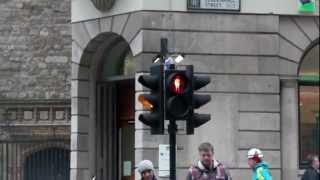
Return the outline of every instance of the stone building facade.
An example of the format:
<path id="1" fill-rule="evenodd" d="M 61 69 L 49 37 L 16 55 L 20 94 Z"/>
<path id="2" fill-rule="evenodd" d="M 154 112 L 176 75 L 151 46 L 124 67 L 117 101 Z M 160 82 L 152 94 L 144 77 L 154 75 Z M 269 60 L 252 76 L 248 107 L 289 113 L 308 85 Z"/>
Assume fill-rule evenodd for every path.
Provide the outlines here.
<path id="1" fill-rule="evenodd" d="M 201 91 L 212 95 L 212 101 L 199 111 L 211 114 L 212 120 L 196 130 L 195 135 L 187 136 L 182 128 L 177 136 L 177 179 L 184 179 L 189 166 L 198 158 L 197 147 L 200 142 L 209 141 L 215 146 L 216 157 L 224 161 L 230 168 L 234 179 L 248 179 L 251 173 L 247 166 L 246 153 L 250 147 L 257 147 L 263 150 L 266 158 L 271 164 L 271 169 L 274 179 L 289 180 L 297 180 L 300 172 L 299 159 L 298 75 L 300 65 L 307 52 L 319 44 L 319 16 L 315 14 L 310 16 L 257 13 L 239 13 L 195 12 L 184 9 L 175 11 L 176 3 L 168 9 L 160 7 L 154 10 L 146 9 L 118 13 L 119 3 L 124 5 L 125 1 L 116 1 L 114 9 L 104 12 L 94 11 L 92 4 L 74 0 L 74 14 L 79 13 L 81 3 L 86 4 L 87 12 L 75 17 L 72 23 L 72 63 L 71 100 L 72 104 L 71 139 L 71 180 L 83 180 L 95 176 L 99 179 L 125 178 L 134 180 L 134 177 L 124 177 L 122 173 L 125 168 L 121 159 L 121 152 L 116 152 L 122 147 L 117 145 L 117 131 L 114 125 L 118 120 L 112 115 L 116 111 L 106 110 L 108 117 L 99 115 L 99 108 L 104 107 L 100 103 L 105 101 L 107 109 L 118 103 L 113 97 L 113 91 L 106 90 L 107 98 L 103 99 L 99 91 L 101 83 L 111 88 L 117 79 L 131 79 L 135 84 L 135 97 L 145 91 L 137 81 L 127 76 L 121 71 L 115 72 L 114 67 L 110 67 L 111 63 L 122 61 L 126 64 L 126 54 L 130 49 L 135 65 L 136 77 L 147 72 L 152 64 L 152 59 L 160 52 L 160 38 L 164 37 L 168 38 L 168 48 L 171 55 L 182 53 L 186 55 L 183 64 L 194 64 L 197 75 L 209 75 L 212 83 Z M 136 97 L 134 105 L 135 109 L 134 145 L 132 148 L 135 153 L 132 166 L 143 159 L 153 160 L 158 173 L 159 144 L 168 144 L 169 136 L 151 135 L 148 127 L 140 123 L 137 117 L 143 110 Z M 109 123 L 106 127 L 100 126 L 101 121 Z M 140 176 L 136 172 L 135 180 Z M 117 161 L 113 156 L 120 157 Z M 111 71 L 115 73 L 103 74 Z M 122 52 L 123 56 L 116 55 Z M 159 179 L 168 179 L 166 176 Z M 107 133 L 103 134 L 103 128 Z"/>
<path id="2" fill-rule="evenodd" d="M 28 160 L 38 153 L 46 152 L 44 150 L 61 149 L 69 153 L 70 145 L 70 91 L 71 59 L 71 31 L 70 22 L 71 18 L 70 5 L 70 1 L 66 0 L 51 1 L 47 0 L 1 0 L 0 3 L 0 162 L 0 179 L 4 179 L 8 180 L 17 179 L 22 180 L 31 177 L 24 175 Z"/>
<path id="3" fill-rule="evenodd" d="M 160 49 L 160 37 L 166 37 L 169 41 L 168 51 L 171 55 L 182 53 L 186 55 L 183 64 L 194 64 L 197 75 L 209 75 L 212 83 L 201 91 L 212 96 L 212 101 L 200 110 L 211 114 L 212 120 L 197 130 L 193 136 L 186 136 L 182 124 L 177 137 L 177 179 L 184 179 L 187 169 L 197 158 L 197 147 L 200 142 L 209 141 L 215 146 L 216 157 L 224 161 L 230 168 L 234 179 L 248 179 L 251 173 L 246 164 L 246 151 L 254 146 L 262 149 L 267 160 L 271 162 L 271 169 L 274 179 L 289 180 L 297 180 L 300 172 L 299 159 L 299 73 L 302 63 L 310 51 L 319 48 L 319 10 L 312 14 L 300 14 L 292 9 L 297 5 L 288 3 L 288 7 L 280 6 L 274 7 L 266 1 L 259 5 L 256 1 L 246 1 L 238 12 L 193 11 L 187 9 L 187 0 L 152 0 L 110 0 L 107 7 L 96 8 L 103 0 L 93 2 L 84 0 L 60 0 L 56 1 L 40 0 L 0 0 L 0 114 L 1 142 L 30 142 L 26 144 L 13 144 L 10 148 L 19 154 L 13 163 L 0 164 L 9 168 L 2 176 L 17 178 L 13 176 L 31 154 L 50 148 L 71 149 L 70 180 L 87 180 L 94 176 L 98 179 L 138 179 L 139 176 L 132 167 L 143 158 L 153 160 L 158 174 L 158 152 L 159 144 L 168 144 L 168 136 L 158 136 L 150 135 L 149 128 L 140 123 L 137 117 L 143 110 L 136 97 L 145 90 L 136 81 L 136 77 L 147 72 L 152 64 L 152 58 L 158 54 Z M 8 152 L 9 144 L 1 144 L 0 153 Z M 6 163 L 15 155 L 10 156 L 0 156 Z M 314 58 L 318 58 L 320 53 L 315 51 Z M 72 32 L 69 23 L 72 18 Z"/>
<path id="4" fill-rule="evenodd" d="M 68 99 L 70 96 L 70 61 L 71 53 L 70 40 L 71 36 L 70 19 L 70 1 L 57 1 L 51 2 L 44 0 L 32 0 L 28 1 L 1 1 L 0 5 L 1 11 L 0 19 L 1 23 L 0 32 L 1 51 L 0 60 L 1 65 L 0 76 L 0 97 L 4 99 Z"/>

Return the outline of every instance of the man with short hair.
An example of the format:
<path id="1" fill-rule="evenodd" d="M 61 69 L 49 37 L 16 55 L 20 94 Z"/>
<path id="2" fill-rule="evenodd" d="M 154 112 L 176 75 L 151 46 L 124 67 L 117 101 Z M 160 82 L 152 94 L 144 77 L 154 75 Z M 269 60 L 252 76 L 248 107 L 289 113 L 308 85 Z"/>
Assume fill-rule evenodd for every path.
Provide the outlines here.
<path id="1" fill-rule="evenodd" d="M 200 159 L 196 164 L 190 167 L 186 180 L 231 180 L 230 174 L 228 172 L 223 164 L 218 161 L 214 158 L 214 149 L 212 145 L 210 143 L 206 142 L 201 144 L 198 149 L 199 153 Z"/>

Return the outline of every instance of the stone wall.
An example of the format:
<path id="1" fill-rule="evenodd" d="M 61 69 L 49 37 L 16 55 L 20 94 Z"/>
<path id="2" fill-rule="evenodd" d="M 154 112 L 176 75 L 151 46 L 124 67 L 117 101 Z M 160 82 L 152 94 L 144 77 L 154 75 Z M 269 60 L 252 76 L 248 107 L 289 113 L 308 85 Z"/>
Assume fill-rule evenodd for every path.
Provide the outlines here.
<path id="1" fill-rule="evenodd" d="M 57 0 L 53 1 L 47 0 L 0 0 L 0 99 L 70 99 L 71 47 L 71 26 L 69 25 L 70 19 L 70 0 Z"/>
<path id="2" fill-rule="evenodd" d="M 23 179 L 23 164 L 27 155 L 23 154 L 29 149 L 30 154 L 46 148 L 55 147 L 59 147 L 69 149 L 70 125 L 70 100 L 71 49 L 70 0 L 0 0 L 0 150 L 0 156 L 7 158 L 1 166 L 8 171 L 0 172 L 1 178 L 6 176 L 8 180 L 17 179 Z M 9 150 L 4 152 L 5 147 Z M 12 145 L 8 147 L 7 142 Z M 51 140 L 55 142 L 47 142 Z"/>

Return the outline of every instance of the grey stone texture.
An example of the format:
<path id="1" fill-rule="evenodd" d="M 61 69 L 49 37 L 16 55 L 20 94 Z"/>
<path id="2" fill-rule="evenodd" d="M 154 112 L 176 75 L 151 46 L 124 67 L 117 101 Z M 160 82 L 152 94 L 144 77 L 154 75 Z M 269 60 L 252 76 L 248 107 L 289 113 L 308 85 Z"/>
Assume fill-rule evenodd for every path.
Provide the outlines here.
<path id="1" fill-rule="evenodd" d="M 88 119 L 86 116 L 72 116 L 71 118 L 72 124 L 71 129 L 71 133 L 88 134 L 88 128 L 89 124 Z"/>
<path id="2" fill-rule="evenodd" d="M 89 109 L 88 107 L 89 103 L 89 99 L 87 98 L 82 98 L 76 97 L 71 99 L 71 107 L 72 105 L 71 114 L 74 115 L 89 115 Z"/>
<path id="3" fill-rule="evenodd" d="M 297 63 L 298 64 L 300 60 L 301 56 L 303 52 L 303 51 L 296 46 L 292 45 L 293 44 L 289 42 L 282 38 L 279 39 L 280 52 L 280 56 L 286 58 L 284 59 L 289 59 L 289 60 Z"/>
<path id="4" fill-rule="evenodd" d="M 299 154 L 299 141 L 298 143 L 299 135 L 299 127 L 298 116 L 297 105 L 298 107 L 297 90 L 298 89 L 297 82 L 293 79 L 283 79 L 281 82 L 283 87 L 281 91 L 282 96 L 281 97 L 281 111 L 286 113 L 281 113 L 281 132 L 282 130 L 281 137 L 281 148 L 284 153 L 282 154 L 283 170 L 282 168 L 283 174 L 282 179 L 286 180 L 287 179 L 298 180 L 297 175 L 297 170 L 299 167 L 298 162 L 299 164 L 299 157 L 296 155 Z"/>
<path id="5" fill-rule="evenodd" d="M 73 97 L 77 97 L 88 98 L 89 92 L 89 82 L 87 81 L 82 80 L 82 81 L 77 80 L 73 80 L 71 81 L 72 87 L 71 89 L 73 93 L 72 95 Z M 77 89 L 72 89 L 75 88 Z M 79 88 L 76 88 L 77 87 Z"/>
<path id="6" fill-rule="evenodd" d="M 79 65 L 80 64 L 72 63 L 72 67 L 71 70 L 72 68 L 71 76 L 78 79 L 79 80 L 89 80 L 89 72 L 88 67 L 84 67 Z"/>
<path id="7" fill-rule="evenodd" d="M 208 14 L 184 13 L 179 13 L 157 12 L 143 12 L 144 21 L 143 22 L 144 27 L 152 28 L 157 29 L 177 29 L 184 30 L 207 31 L 234 32 L 277 32 L 279 27 L 278 26 L 279 20 L 277 16 L 270 15 L 262 16 L 242 15 L 232 14 L 228 15 L 224 14 L 214 14 L 206 13 Z"/>
<path id="8" fill-rule="evenodd" d="M 94 20 L 96 21 L 89 21 L 84 23 L 89 34 L 91 38 L 91 39 L 95 37 L 101 32 L 100 29 L 100 25 L 98 21 L 99 20 Z"/>
<path id="9" fill-rule="evenodd" d="M 294 18 L 290 17 L 285 17 L 280 19 L 280 32 L 283 37 L 287 39 L 301 49 L 305 49 L 310 43 L 310 41 L 303 31 L 301 31 L 299 26 L 297 26 L 296 21 Z M 309 26 L 313 31 L 317 31 L 314 28 Z M 306 26 L 308 26 L 307 24 Z"/>
<path id="10" fill-rule="evenodd" d="M 9 125 L 13 125 L 17 124 L 22 125 L 32 125 L 36 127 L 43 125 L 61 125 L 70 126 L 70 102 L 67 100 L 15 100 L 9 99 L 11 100 L 0 100 L 0 127 L 9 123 Z M 58 118 L 55 114 L 57 112 L 63 113 L 62 118 Z"/>
<path id="11" fill-rule="evenodd" d="M 77 47 L 78 45 L 83 51 L 87 45 L 89 43 L 90 39 L 89 31 L 87 30 L 85 25 L 83 23 L 79 23 L 77 24 L 73 24 L 72 27 L 72 39 L 74 42 L 76 38 Z M 81 56 L 81 53 L 80 54 Z M 73 58 L 73 55 L 72 56 Z"/>
<path id="12" fill-rule="evenodd" d="M 317 38 L 319 38 L 319 16 L 317 17 L 312 18 L 300 17 L 295 17 L 294 20 L 297 26 L 302 30 L 309 40 L 313 40 Z"/>
<path id="13" fill-rule="evenodd" d="M 124 15 L 115 16 L 113 19 L 113 20 L 112 32 L 114 32 L 118 34 L 122 34 L 123 31 L 128 20 L 129 14 L 122 14 Z"/>
<path id="14" fill-rule="evenodd" d="M 279 113 L 249 113 L 243 112 L 245 113 L 239 113 L 240 117 L 239 118 L 239 130 L 258 130 L 256 131 L 263 130 L 276 130 L 280 131 L 280 117 Z"/>
<path id="15" fill-rule="evenodd" d="M 85 169 L 89 168 L 89 165 L 87 160 L 88 158 L 88 154 L 87 152 L 79 151 L 71 151 L 70 162 L 71 163 L 70 166 L 71 169 L 79 168 L 80 169 Z M 80 177 L 83 178 L 85 177 Z"/>
<path id="16" fill-rule="evenodd" d="M 59 0 L 55 1 L 43 0 L 30 0 L 28 1 L 2 1 L 0 5 L 0 99 L 66 99 L 70 98 L 70 91 L 71 43 L 71 28 L 69 24 L 70 20 L 70 0 Z"/>
<path id="17" fill-rule="evenodd" d="M 72 133 L 71 136 L 71 151 L 75 150 L 84 151 L 88 151 L 88 145 L 87 147 L 88 141 L 88 136 L 89 135 L 85 134 Z"/>
<path id="18" fill-rule="evenodd" d="M 100 24 L 101 32 L 107 32 L 111 31 L 112 16 L 111 18 L 109 17 L 110 18 L 105 18 L 100 20 Z"/>
<path id="19" fill-rule="evenodd" d="M 251 34 L 229 33 L 220 33 L 198 32 L 182 32 L 177 31 L 173 32 L 170 32 L 176 41 L 170 42 L 174 44 L 174 52 L 196 53 L 203 54 L 214 54 L 249 55 L 277 55 L 278 49 L 278 36 L 271 34 Z M 160 38 L 163 36 L 163 32 L 155 31 L 148 31 L 144 31 L 144 36 L 143 41 L 144 47 L 144 51 L 158 52 L 160 49 L 160 43 L 153 43 L 156 42 L 160 42 Z M 238 43 L 240 42 L 246 45 L 241 47 Z M 179 41 L 178 39 L 183 39 L 183 41 Z"/>
<path id="20" fill-rule="evenodd" d="M 281 150 L 280 149 L 280 132 L 240 132 L 238 137 L 237 137 L 239 141 L 239 148 L 244 149 L 248 149 L 251 147 L 255 147 L 263 149 Z"/>
<path id="21" fill-rule="evenodd" d="M 240 103 L 240 111 L 247 111 L 269 112 L 279 112 L 280 110 L 280 108 L 279 95 L 259 94 L 241 94 L 239 95 Z"/>

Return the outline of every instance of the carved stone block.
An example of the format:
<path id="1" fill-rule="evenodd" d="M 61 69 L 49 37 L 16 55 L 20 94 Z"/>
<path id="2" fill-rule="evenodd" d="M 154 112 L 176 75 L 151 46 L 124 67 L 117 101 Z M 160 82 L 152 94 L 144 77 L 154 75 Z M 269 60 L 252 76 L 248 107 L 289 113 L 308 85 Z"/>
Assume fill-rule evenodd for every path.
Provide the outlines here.
<path id="1" fill-rule="evenodd" d="M 111 8 L 113 5 L 115 1 L 116 0 L 91 0 L 92 2 L 98 10 L 103 11 L 105 11 Z"/>

